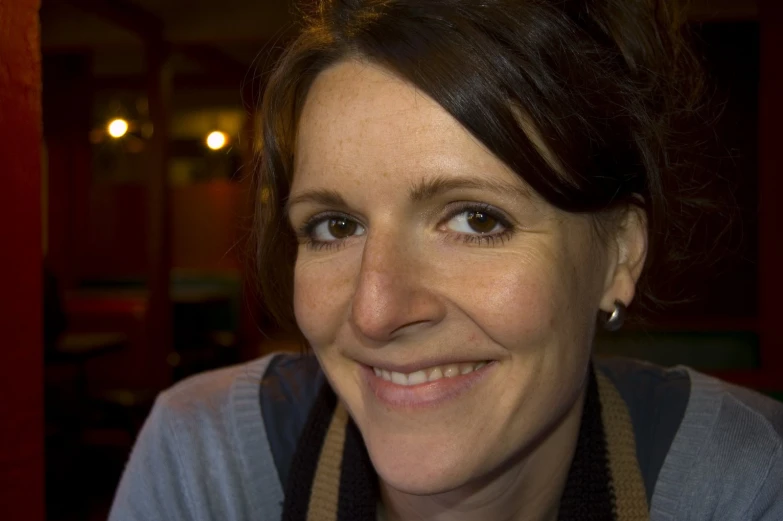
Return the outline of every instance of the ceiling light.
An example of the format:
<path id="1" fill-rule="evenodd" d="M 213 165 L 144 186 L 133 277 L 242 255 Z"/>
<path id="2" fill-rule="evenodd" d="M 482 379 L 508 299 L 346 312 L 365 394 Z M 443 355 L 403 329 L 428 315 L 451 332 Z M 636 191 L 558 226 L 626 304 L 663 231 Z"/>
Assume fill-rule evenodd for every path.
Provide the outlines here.
<path id="1" fill-rule="evenodd" d="M 208 147 L 213 150 L 218 150 L 223 148 L 226 144 L 228 140 L 227 136 L 224 132 L 218 131 L 212 131 L 207 137 L 206 142 Z"/>
<path id="2" fill-rule="evenodd" d="M 108 126 L 108 134 L 114 138 L 119 138 L 123 136 L 127 133 L 129 127 L 128 122 L 123 119 L 118 118 L 111 121 Z"/>

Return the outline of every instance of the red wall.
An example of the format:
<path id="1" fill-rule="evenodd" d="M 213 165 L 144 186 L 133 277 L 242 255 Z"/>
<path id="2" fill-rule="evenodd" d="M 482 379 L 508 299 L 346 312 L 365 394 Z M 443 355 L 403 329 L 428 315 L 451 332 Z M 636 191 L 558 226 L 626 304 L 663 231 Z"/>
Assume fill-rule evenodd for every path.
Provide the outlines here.
<path id="1" fill-rule="evenodd" d="M 0 416 L 3 426 L 0 430 L 0 519 L 38 521 L 44 519 L 43 476 L 42 287 L 40 150 L 41 132 L 40 42 L 37 0 L 0 0 L 0 129 L 0 166 L 2 185 L 0 193 L 0 285 L 2 296 L 0 307 Z"/>

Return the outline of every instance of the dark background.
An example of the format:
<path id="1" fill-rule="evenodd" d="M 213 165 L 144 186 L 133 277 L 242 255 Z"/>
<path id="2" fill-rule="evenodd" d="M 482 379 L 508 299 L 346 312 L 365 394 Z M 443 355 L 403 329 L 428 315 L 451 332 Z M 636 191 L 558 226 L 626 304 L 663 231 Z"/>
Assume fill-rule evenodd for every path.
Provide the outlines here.
<path id="1" fill-rule="evenodd" d="M 0 438 L 0 464 L 7 460 L 9 472 L 0 471 L 0 484 L 28 481 L 36 487 L 45 476 L 48 520 L 103 519 L 135 435 L 158 391 L 195 372 L 248 360 L 274 350 L 296 348 L 291 339 L 268 323 L 243 274 L 251 203 L 248 163 L 254 142 L 255 106 L 273 62 L 296 31 L 294 9 L 288 1 L 230 0 L 43 0 L 40 10 L 40 41 L 33 23 L 36 1 L 0 0 L 0 27 L 6 15 L 0 58 L 20 74 L 0 75 L 3 122 L 0 129 L 0 162 L 12 181 L 0 200 L 0 220 L 12 239 L 2 251 L 19 253 L 2 265 L 3 282 L 8 288 L 0 330 L 23 330 L 0 361 L 8 373 L 0 388 L 4 399 L 23 390 L 45 389 L 45 410 L 32 393 L 31 406 L 9 407 L 10 417 L 24 420 L 22 434 Z M 778 397 L 783 393 L 783 359 L 777 327 L 777 300 L 783 286 L 778 228 L 783 224 L 777 198 L 781 192 L 778 122 L 783 115 L 781 62 L 783 10 L 776 1 L 702 0 L 693 3 L 689 23 L 711 84 L 710 101 L 721 118 L 702 131 L 707 142 L 702 165 L 714 175 L 703 194 L 723 200 L 724 214 L 706 218 L 694 229 L 693 248 L 702 258 L 679 274 L 663 271 L 654 282 L 664 297 L 680 301 L 655 312 L 646 312 L 620 333 L 598 338 L 599 353 L 635 356 L 666 365 L 685 364 Z M 14 106 L 34 137 L 41 107 L 43 140 L 13 141 Z M 129 122 L 128 134 L 114 139 L 106 132 L 108 122 L 117 117 Z M 210 151 L 204 140 L 211 131 L 223 131 L 229 140 L 223 149 Z M 40 61 L 19 59 L 19 49 L 36 53 L 40 43 Z M 4 519 L 41 519 L 31 510 L 24 517 L 0 515 Z M 37 446 L 45 446 L 45 464 L 33 455 Z M 42 95 L 36 91 L 37 75 L 42 75 Z M 35 219 L 29 218 L 30 207 L 41 210 Z M 28 452 L 14 452 L 21 439 Z M 734 214 L 724 235 L 727 214 Z M 7 501 L 18 511 L 20 501 Z"/>

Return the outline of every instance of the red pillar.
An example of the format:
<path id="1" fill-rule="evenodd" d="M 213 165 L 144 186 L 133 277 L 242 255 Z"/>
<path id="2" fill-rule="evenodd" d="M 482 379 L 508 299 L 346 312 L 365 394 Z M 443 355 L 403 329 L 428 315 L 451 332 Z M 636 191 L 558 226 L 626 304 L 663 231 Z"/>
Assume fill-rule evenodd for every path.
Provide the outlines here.
<path id="1" fill-rule="evenodd" d="M 43 469 L 43 380 L 42 318 L 41 157 L 41 74 L 40 38 L 38 18 L 39 0 L 0 0 L 0 172 L 0 285 L 2 289 L 0 309 L 0 416 L 3 426 L 0 430 L 0 519 L 19 519 L 39 521 L 44 520 Z"/>

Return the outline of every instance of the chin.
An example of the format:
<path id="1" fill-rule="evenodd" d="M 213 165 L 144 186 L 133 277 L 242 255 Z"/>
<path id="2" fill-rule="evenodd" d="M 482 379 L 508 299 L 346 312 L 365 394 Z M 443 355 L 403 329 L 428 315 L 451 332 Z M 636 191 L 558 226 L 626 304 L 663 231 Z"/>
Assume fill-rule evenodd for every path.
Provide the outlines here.
<path id="1" fill-rule="evenodd" d="M 419 496 L 426 496 L 442 494 L 460 488 L 466 484 L 465 476 L 459 476 L 457 472 L 431 468 L 426 471 L 401 467 L 397 465 L 384 466 L 378 464 L 375 468 L 381 482 L 399 492 Z"/>
<path id="2" fill-rule="evenodd" d="M 442 449 L 444 444 L 418 443 L 413 447 L 404 443 L 389 443 L 384 440 L 373 440 L 365 439 L 369 454 L 374 467 L 382 483 L 400 492 L 419 496 L 441 494 L 461 487 L 472 480 L 476 470 L 472 462 Z"/>

